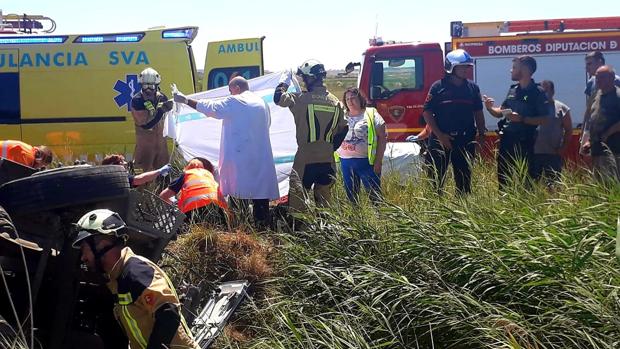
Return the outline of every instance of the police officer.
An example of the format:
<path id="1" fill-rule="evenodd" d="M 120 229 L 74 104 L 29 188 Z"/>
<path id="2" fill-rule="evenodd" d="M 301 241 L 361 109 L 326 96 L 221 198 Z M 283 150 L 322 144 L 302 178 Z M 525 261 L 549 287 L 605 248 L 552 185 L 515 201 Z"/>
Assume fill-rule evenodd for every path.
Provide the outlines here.
<path id="1" fill-rule="evenodd" d="M 149 67 L 143 70 L 138 77 L 138 81 L 141 85 L 141 90 L 133 96 L 131 103 L 131 112 L 134 119 L 136 138 L 136 145 L 134 154 L 135 168 L 140 169 L 145 172 L 154 170 L 163 166 L 169 162 L 169 157 L 166 140 L 163 135 L 163 117 L 166 112 L 172 109 L 173 101 L 168 101 L 168 99 L 160 90 L 161 77 L 155 69 Z"/>
<path id="2" fill-rule="evenodd" d="M 473 59 L 465 50 L 457 49 L 447 54 L 445 60 L 445 77 L 435 82 L 430 89 L 424 107 L 423 117 L 432 131 L 429 141 L 428 149 L 430 162 L 429 173 L 439 191 L 443 185 L 448 164 L 452 163 L 457 192 L 462 194 L 471 192 L 471 170 L 469 161 L 474 157 L 476 133 L 479 137 L 479 142 L 483 141 L 485 129 L 485 123 L 482 111 L 482 101 L 479 88 L 475 83 L 466 78 L 472 74 Z"/>
<path id="3" fill-rule="evenodd" d="M 297 73 L 303 81 L 307 91 L 299 93 L 292 93 L 286 92 L 289 86 L 286 82 L 282 82 L 276 87 L 274 95 L 274 102 L 281 107 L 288 107 L 293 114 L 296 126 L 296 136 L 298 147 L 290 179 L 289 206 L 292 213 L 306 211 L 305 193 L 313 187 L 314 193 L 314 198 L 317 205 L 322 206 L 329 202 L 331 195 L 330 190 L 334 180 L 335 172 L 334 151 L 339 147 L 347 133 L 348 127 L 343 115 L 343 108 L 338 98 L 328 92 L 323 83 L 326 73 L 323 64 L 315 60 L 308 60 L 298 68 Z"/>
<path id="4" fill-rule="evenodd" d="M 537 67 L 534 57 L 524 55 L 514 58 L 511 71 L 511 79 L 519 83 L 511 85 L 505 100 L 500 107 L 494 107 L 494 100 L 484 95 L 484 103 L 487 110 L 492 116 L 502 119 L 498 122 L 500 139 L 499 150 L 497 159 L 498 167 L 498 182 L 501 191 L 508 183 L 511 173 L 516 170 L 520 161 L 525 163 L 528 172 L 524 173 L 529 176 L 529 165 L 533 152 L 537 126 L 545 123 L 548 119 L 552 110 L 545 92 L 541 86 L 532 79 Z"/>
<path id="5" fill-rule="evenodd" d="M 107 286 L 115 298 L 114 315 L 127 335 L 131 349 L 144 348 L 148 349 L 173 348 L 184 348 L 199 349 L 198 345 L 194 340 L 180 312 L 180 304 L 175 291 L 168 278 L 158 266 L 146 258 L 134 254 L 130 248 L 124 246 L 128 237 L 126 225 L 117 213 L 106 209 L 98 209 L 87 213 L 79 219 L 77 226 L 78 234 L 73 243 L 73 247 L 81 250 L 81 260 L 92 271 L 104 274 L 109 280 Z"/>

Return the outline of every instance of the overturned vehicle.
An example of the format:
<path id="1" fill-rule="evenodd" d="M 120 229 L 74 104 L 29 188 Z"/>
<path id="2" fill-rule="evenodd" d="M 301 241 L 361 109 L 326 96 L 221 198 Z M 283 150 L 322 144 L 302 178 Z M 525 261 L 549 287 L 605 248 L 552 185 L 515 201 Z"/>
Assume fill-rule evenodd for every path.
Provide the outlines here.
<path id="1" fill-rule="evenodd" d="M 78 250 L 70 246 L 76 235 L 74 224 L 84 214 L 95 209 L 106 208 L 119 213 L 127 225 L 130 234 L 127 244 L 135 252 L 157 263 L 162 257 L 168 244 L 175 236 L 183 224 L 184 216 L 177 208 L 164 202 L 150 192 L 130 188 L 127 171 L 121 166 L 72 166 L 38 172 L 0 157 L 0 343 L 20 341 L 30 348 L 58 349 L 83 348 L 127 348 L 127 339 L 114 318 L 112 310 L 115 301 L 102 275 L 91 272 L 82 267 Z M 248 284 L 244 281 L 230 282 L 216 285 L 206 280 L 198 285 L 185 285 L 176 288 L 183 306 L 182 312 L 201 348 L 207 348 L 221 332 L 226 322 L 244 297 Z"/>

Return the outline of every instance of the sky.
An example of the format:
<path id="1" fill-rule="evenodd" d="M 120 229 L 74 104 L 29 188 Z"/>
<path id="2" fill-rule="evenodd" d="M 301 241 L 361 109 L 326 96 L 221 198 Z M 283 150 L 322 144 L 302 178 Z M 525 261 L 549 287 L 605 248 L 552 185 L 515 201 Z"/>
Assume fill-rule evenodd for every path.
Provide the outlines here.
<path id="1" fill-rule="evenodd" d="M 451 21 L 471 22 L 614 16 L 619 13 L 605 13 L 606 9 L 619 8 L 616 0 L 600 0 L 589 6 L 581 1 L 530 0 L 510 1 L 398 1 L 394 0 L 368 1 L 339 1 L 317 0 L 305 2 L 299 1 L 234 1 L 184 0 L 166 1 L 107 0 L 101 1 L 67 0 L 0 0 L 0 9 L 5 13 L 43 15 L 53 18 L 57 24 L 56 34 L 94 34 L 144 30 L 151 27 L 199 26 L 199 33 L 192 44 L 197 67 L 203 67 L 208 42 L 213 41 L 264 36 L 264 61 L 266 70 L 278 71 L 295 67 L 308 59 L 316 59 L 324 63 L 327 69 L 342 69 L 349 61 L 358 61 L 368 45 L 368 40 L 376 35 L 386 40 L 436 42 L 443 43 L 450 40 L 449 30 Z"/>

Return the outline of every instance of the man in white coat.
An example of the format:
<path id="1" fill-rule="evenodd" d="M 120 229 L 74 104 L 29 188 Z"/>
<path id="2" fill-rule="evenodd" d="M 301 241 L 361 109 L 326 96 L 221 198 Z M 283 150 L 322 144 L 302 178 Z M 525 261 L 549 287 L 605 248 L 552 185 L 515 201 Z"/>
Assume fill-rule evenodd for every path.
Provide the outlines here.
<path id="1" fill-rule="evenodd" d="M 209 117 L 222 120 L 222 125 L 219 156 L 219 184 L 223 195 L 229 195 L 232 200 L 232 206 L 246 206 L 249 200 L 252 201 L 255 224 L 262 226 L 269 223 L 269 201 L 279 197 L 279 191 L 269 134 L 271 119 L 269 107 L 263 99 L 250 91 L 248 81 L 239 76 L 232 79 L 229 83 L 230 96 L 221 99 L 207 100 L 194 100 L 185 96 L 173 86 L 174 102 L 186 104 Z"/>

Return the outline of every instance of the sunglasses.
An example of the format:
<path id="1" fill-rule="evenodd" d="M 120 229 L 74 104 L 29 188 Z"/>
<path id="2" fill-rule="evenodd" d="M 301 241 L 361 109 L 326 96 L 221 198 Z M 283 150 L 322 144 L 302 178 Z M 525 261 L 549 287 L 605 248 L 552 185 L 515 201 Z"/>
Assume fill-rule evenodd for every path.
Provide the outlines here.
<path id="1" fill-rule="evenodd" d="M 155 90 L 157 89 L 157 85 L 153 84 L 143 84 L 142 86 L 142 90 Z"/>

